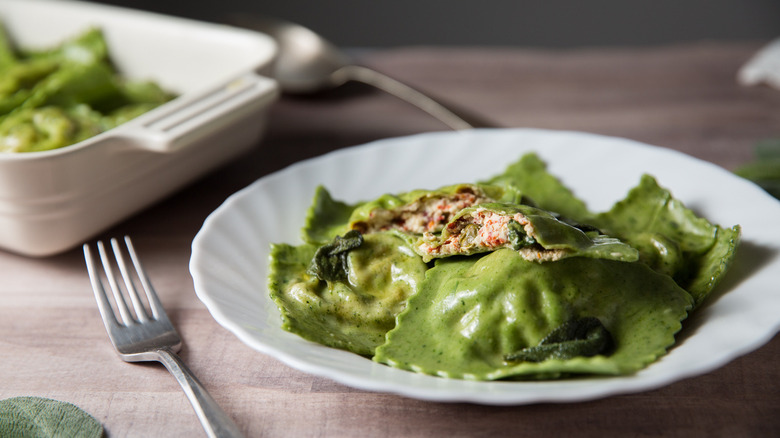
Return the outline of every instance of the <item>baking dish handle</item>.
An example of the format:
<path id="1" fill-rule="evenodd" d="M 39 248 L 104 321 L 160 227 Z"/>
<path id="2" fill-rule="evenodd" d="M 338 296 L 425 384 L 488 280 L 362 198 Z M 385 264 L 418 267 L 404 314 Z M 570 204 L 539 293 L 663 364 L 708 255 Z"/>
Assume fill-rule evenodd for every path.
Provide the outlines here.
<path id="1" fill-rule="evenodd" d="M 188 99 L 176 99 L 154 111 L 138 118 L 139 124 L 127 124 L 121 135 L 130 138 L 135 146 L 162 153 L 174 152 L 189 144 L 187 137 L 194 135 L 207 135 L 209 131 L 216 130 L 232 119 L 231 114 L 254 103 L 267 104 L 267 100 L 275 98 L 278 94 L 278 86 L 274 80 L 253 73 L 249 73 L 228 82 L 224 86 Z"/>

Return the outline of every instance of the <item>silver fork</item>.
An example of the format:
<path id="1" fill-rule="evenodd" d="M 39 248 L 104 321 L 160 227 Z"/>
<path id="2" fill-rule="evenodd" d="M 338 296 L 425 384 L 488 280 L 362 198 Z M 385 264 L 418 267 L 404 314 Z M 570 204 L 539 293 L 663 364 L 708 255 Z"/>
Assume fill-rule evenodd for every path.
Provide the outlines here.
<path id="1" fill-rule="evenodd" d="M 134 249 L 130 238 L 126 236 L 124 240 L 135 271 L 135 277 L 126 264 L 121 246 L 116 239 L 111 239 L 115 264 L 120 270 L 124 285 L 124 291 L 130 298 L 135 315 L 131 315 L 121 287 L 114 272 L 113 264 L 102 241 L 97 241 L 97 247 L 103 268 L 104 277 L 100 275 L 88 244 L 84 244 L 83 248 L 88 271 L 101 316 L 111 341 L 120 357 L 126 362 L 160 361 L 177 380 L 186 394 L 208 436 L 213 437 L 243 437 L 236 425 L 225 413 L 197 379 L 176 354 L 181 347 L 182 341 L 169 319 L 143 269 Z M 102 277 L 106 279 L 112 292 L 121 321 L 118 320 L 107 295 Z M 151 314 L 149 314 L 138 291 L 135 280 L 141 282 Z"/>

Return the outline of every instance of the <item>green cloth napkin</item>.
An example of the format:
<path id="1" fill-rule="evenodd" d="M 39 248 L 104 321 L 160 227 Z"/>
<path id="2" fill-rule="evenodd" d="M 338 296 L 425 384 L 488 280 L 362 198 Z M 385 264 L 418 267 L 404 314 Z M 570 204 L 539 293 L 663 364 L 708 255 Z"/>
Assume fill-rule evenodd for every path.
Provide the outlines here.
<path id="1" fill-rule="evenodd" d="M 755 147 L 755 160 L 745 164 L 734 171 L 735 174 L 752 181 L 761 187 L 774 197 L 780 199 L 780 138 L 762 140 L 758 142 Z"/>
<path id="2" fill-rule="evenodd" d="M 0 401 L 0 437 L 7 438 L 49 438 L 58 437 L 98 438 L 103 436 L 103 427 L 96 419 L 81 409 L 70 403 L 38 397 L 15 397 Z"/>

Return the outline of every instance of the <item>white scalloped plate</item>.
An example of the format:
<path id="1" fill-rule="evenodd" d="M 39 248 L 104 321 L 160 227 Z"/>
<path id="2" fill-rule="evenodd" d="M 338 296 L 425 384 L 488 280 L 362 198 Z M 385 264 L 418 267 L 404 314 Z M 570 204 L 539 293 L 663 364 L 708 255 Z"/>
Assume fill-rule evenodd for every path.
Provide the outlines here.
<path id="1" fill-rule="evenodd" d="M 622 139 L 575 132 L 521 129 L 433 133 L 383 140 L 306 160 L 262 178 L 234 195 L 208 217 L 194 241 L 190 268 L 198 295 L 217 321 L 251 347 L 294 368 L 364 390 L 387 392 L 424 400 L 472 402 L 497 405 L 578 401 L 656 388 L 684 378 L 705 373 L 763 345 L 780 329 L 780 235 L 776 222 L 780 215 L 780 203 L 757 187 L 712 164 L 670 150 Z M 686 321 L 676 346 L 663 358 L 640 372 L 630 376 L 533 382 L 482 382 L 455 380 L 416 374 L 380 365 L 357 355 L 311 343 L 281 329 L 280 313 L 268 296 L 266 282 L 269 244 L 275 242 L 300 243 L 299 232 L 316 185 L 324 184 L 336 198 L 350 202 L 370 199 L 385 193 L 481 180 L 504 170 L 505 166 L 530 150 L 536 152 L 563 181 L 595 211 L 605 211 L 638 183 L 641 173 L 649 173 L 696 212 L 723 226 L 743 225 L 743 242 L 733 267 L 712 298 Z"/>

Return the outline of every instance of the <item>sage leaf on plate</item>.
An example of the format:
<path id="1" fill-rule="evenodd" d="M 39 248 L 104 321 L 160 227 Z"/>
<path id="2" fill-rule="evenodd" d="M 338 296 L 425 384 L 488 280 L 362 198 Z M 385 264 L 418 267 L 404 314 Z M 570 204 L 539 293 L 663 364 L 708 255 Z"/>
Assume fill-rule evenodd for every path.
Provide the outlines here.
<path id="1" fill-rule="evenodd" d="M 351 230 L 342 236 L 336 236 L 333 241 L 320 247 L 315 254 L 308 272 L 324 281 L 346 281 L 349 272 L 347 264 L 347 256 L 350 250 L 357 248 L 363 244 L 363 237 L 361 233 L 355 230 Z"/>
<path id="2" fill-rule="evenodd" d="M 538 345 L 526 348 L 514 353 L 505 356 L 505 360 L 513 362 L 518 361 L 540 362 L 553 358 L 566 360 L 579 356 L 589 357 L 607 353 L 612 349 L 614 342 L 610 333 L 597 317 L 586 317 L 566 322 L 559 326 L 542 339 Z"/>

